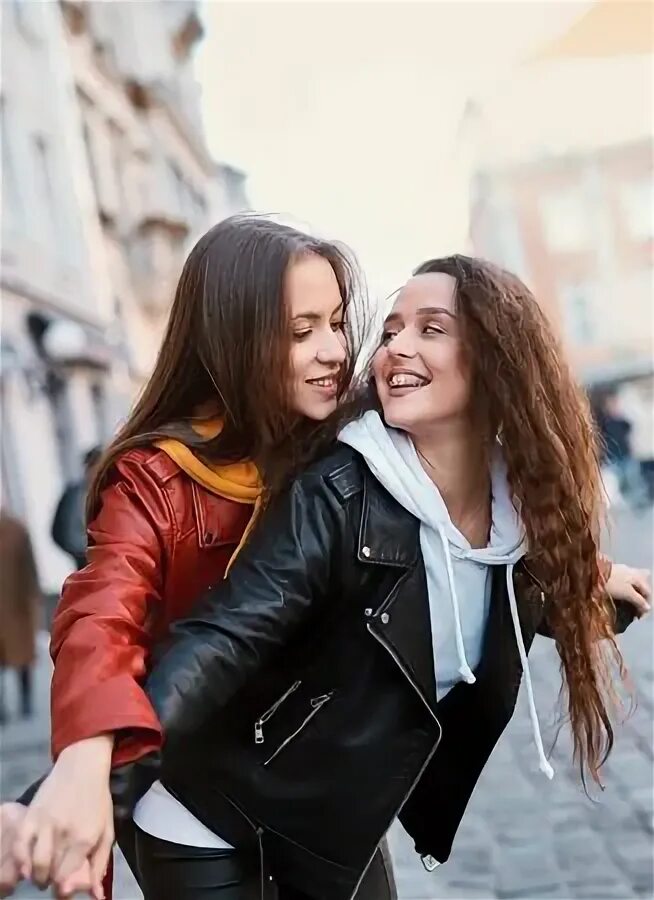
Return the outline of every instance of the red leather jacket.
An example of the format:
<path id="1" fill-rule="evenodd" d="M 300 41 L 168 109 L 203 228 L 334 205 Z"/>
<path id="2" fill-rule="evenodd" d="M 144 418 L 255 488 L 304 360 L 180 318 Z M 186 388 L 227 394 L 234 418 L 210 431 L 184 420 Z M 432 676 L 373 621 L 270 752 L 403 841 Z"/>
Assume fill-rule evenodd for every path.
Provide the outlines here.
<path id="1" fill-rule="evenodd" d="M 251 505 L 221 498 L 198 485 L 162 450 L 147 448 L 129 451 L 115 463 L 103 492 L 101 508 L 89 528 L 88 565 L 68 578 L 52 625 L 51 652 L 55 665 L 51 695 L 53 757 L 74 742 L 103 733 L 130 729 L 130 739 L 118 743 L 112 764 L 120 765 L 160 746 L 161 732 L 158 720 L 142 688 L 153 644 L 165 634 L 171 622 L 187 613 L 192 603 L 213 583 L 221 578 L 253 512 Z"/>

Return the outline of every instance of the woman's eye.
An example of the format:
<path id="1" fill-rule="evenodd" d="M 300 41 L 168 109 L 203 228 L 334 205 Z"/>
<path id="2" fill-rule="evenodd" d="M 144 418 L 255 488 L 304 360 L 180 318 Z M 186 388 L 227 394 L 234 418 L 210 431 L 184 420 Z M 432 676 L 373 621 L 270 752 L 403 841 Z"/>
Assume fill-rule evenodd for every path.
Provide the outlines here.
<path id="1" fill-rule="evenodd" d="M 382 344 L 386 345 L 396 336 L 397 332 L 384 331 L 382 335 Z"/>
<path id="2" fill-rule="evenodd" d="M 446 334 L 445 330 L 441 327 L 437 325 L 426 325 L 423 330 L 423 334 Z"/>
<path id="3" fill-rule="evenodd" d="M 302 341 L 309 337 L 312 333 L 312 329 L 308 329 L 301 331 L 294 331 L 293 335 L 294 341 Z"/>
<path id="4" fill-rule="evenodd" d="M 341 330 L 343 330 L 345 324 L 344 320 L 340 320 L 340 321 L 333 322 L 331 323 L 331 327 L 334 332 Z"/>

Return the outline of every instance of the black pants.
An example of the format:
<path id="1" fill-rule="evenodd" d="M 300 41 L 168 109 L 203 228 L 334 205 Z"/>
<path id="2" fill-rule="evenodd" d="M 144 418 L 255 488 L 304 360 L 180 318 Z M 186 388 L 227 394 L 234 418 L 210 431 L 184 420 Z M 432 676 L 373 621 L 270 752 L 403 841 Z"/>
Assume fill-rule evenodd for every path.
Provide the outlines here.
<path id="1" fill-rule="evenodd" d="M 269 874 L 263 873 L 263 886 L 258 857 L 241 855 L 236 851 L 187 847 L 153 837 L 136 828 L 136 850 L 140 881 L 145 900 L 261 900 L 263 890 L 264 900 L 310 900 L 305 895 L 275 883 Z M 392 900 L 395 896 L 391 875 L 380 850 L 376 855 L 357 894 L 357 900 Z"/>

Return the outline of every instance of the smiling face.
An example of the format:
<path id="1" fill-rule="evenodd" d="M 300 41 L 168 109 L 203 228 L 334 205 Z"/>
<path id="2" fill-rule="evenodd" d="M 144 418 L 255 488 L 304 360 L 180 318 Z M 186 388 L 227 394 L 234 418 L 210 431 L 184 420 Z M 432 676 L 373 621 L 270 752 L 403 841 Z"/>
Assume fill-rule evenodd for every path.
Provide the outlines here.
<path id="1" fill-rule="evenodd" d="M 465 362 L 459 322 L 456 307 L 456 280 L 445 273 L 429 273 L 413 277 L 401 290 L 390 314 L 385 321 L 382 343 L 373 360 L 373 375 L 387 424 L 415 435 L 426 432 L 445 422 L 467 419 L 470 398 L 470 375 Z"/>
<path id="2" fill-rule="evenodd" d="M 338 399 L 339 377 L 346 360 L 346 341 L 343 329 L 343 303 L 338 283 L 333 268 L 327 260 L 310 252 L 291 265 L 285 277 L 285 296 L 290 313 L 291 341 L 292 399 L 294 411 L 316 421 L 324 419 L 335 410 Z"/>

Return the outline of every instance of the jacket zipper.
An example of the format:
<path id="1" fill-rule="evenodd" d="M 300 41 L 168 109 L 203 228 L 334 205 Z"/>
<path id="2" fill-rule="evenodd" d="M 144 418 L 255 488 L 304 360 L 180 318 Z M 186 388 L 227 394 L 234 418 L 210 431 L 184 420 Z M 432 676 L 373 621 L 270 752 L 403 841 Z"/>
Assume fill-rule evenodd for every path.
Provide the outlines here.
<path id="1" fill-rule="evenodd" d="M 307 715 L 298 728 L 287 737 L 279 746 L 270 757 L 263 762 L 263 767 L 268 766 L 289 743 L 297 737 L 310 721 L 331 698 L 334 692 L 330 692 L 311 699 L 310 704 L 312 708 L 310 713 Z"/>
<path id="2" fill-rule="evenodd" d="M 256 825 L 241 808 L 241 807 L 225 794 L 221 795 L 240 813 L 256 834 L 258 847 L 259 864 L 260 872 L 260 900 L 266 900 L 265 895 L 265 864 L 263 842 L 264 829 L 260 826 Z M 272 881 L 272 876 L 269 877 Z"/>
<path id="3" fill-rule="evenodd" d="M 414 689 L 428 710 L 434 720 L 440 728 L 440 723 L 420 689 L 416 684 L 404 666 L 395 652 L 384 639 L 371 628 L 370 623 L 367 623 L 367 629 L 372 636 L 382 645 L 391 656 Z"/>
<path id="4" fill-rule="evenodd" d="M 369 622 L 366 627 L 370 633 L 385 649 L 391 656 L 423 702 L 440 730 L 436 742 L 406 794 L 404 799 L 396 810 L 382 833 L 382 839 L 399 814 L 406 800 L 410 796 L 436 752 L 442 737 L 442 728 L 438 719 L 425 699 L 422 693 L 392 648 L 388 645 L 384 639 L 372 630 Z M 371 864 L 378 849 L 377 845 L 361 874 L 349 899 L 354 900 L 358 890 Z"/>
<path id="5" fill-rule="evenodd" d="M 301 686 L 301 680 L 297 680 L 255 723 L 254 727 L 255 733 L 255 743 L 260 744 L 264 743 L 263 726 L 276 712 L 285 700 Z"/>

